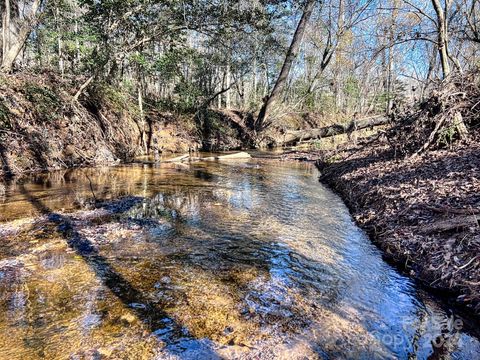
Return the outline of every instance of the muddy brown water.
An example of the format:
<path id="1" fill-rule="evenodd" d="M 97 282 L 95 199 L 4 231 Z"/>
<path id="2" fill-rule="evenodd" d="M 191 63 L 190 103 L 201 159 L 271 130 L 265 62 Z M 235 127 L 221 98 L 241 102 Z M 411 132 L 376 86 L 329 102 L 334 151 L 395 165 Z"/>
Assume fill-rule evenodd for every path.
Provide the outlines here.
<path id="1" fill-rule="evenodd" d="M 471 325 L 384 262 L 380 253 L 354 224 L 345 206 L 337 196 L 317 182 L 318 174 L 312 165 L 251 160 L 185 164 L 135 164 L 110 168 L 57 171 L 9 183 L 0 203 L 0 359 L 192 359 L 479 359 L 480 343 Z M 93 193 L 101 204 L 93 208 Z"/>

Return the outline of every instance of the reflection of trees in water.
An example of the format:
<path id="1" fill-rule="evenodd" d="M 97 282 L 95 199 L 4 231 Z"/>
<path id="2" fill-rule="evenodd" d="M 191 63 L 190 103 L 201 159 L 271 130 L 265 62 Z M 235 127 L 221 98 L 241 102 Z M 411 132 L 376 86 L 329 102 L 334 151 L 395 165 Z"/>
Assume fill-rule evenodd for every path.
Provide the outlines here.
<path id="1" fill-rule="evenodd" d="M 256 212 L 229 206 L 228 189 L 208 191 L 191 190 L 187 188 L 173 192 L 158 194 L 130 211 L 129 214 L 138 219 L 165 219 L 177 226 L 174 240 L 177 251 L 173 251 L 172 260 L 181 263 L 182 275 L 177 274 L 179 279 L 193 273 L 196 278 L 203 278 L 203 274 L 208 274 L 210 281 L 213 285 L 218 281 L 229 289 L 226 293 L 235 294 L 236 301 L 251 321 L 282 328 L 286 331 L 298 331 L 316 316 L 311 312 L 314 303 L 322 302 L 332 307 L 338 297 L 338 282 L 331 282 L 331 276 L 325 278 L 323 269 L 313 269 L 302 271 L 305 264 L 315 262 L 277 243 L 275 233 L 281 234 L 283 228 L 279 222 L 276 231 L 255 232 L 255 227 L 261 220 Z M 316 289 L 311 284 L 322 278 L 329 281 Z M 185 298 L 190 299 L 190 306 L 198 300 L 198 294 L 191 293 Z M 181 258 L 178 253 L 182 253 L 181 249 L 189 249 Z M 161 260 L 167 264 L 171 264 L 169 258 Z M 257 314 L 250 314 L 248 309 L 254 309 Z M 194 290 L 199 291 L 199 285 L 194 285 Z M 230 309 L 232 317 L 235 311 Z"/>
<path id="2" fill-rule="evenodd" d="M 132 209 L 128 213 L 128 215 L 138 219 L 173 220 L 181 221 L 189 217 L 194 217 L 200 213 L 201 201 L 202 194 L 196 191 L 190 191 L 178 190 L 159 193 L 149 198 L 144 199 L 143 203 Z"/>
<path id="3" fill-rule="evenodd" d="M 291 338 L 309 324 L 314 324 L 317 334 L 308 338 L 310 344 L 317 343 L 319 352 L 326 351 L 348 354 L 354 345 L 365 346 L 362 355 L 381 347 L 358 319 L 340 311 L 337 307 L 344 299 L 345 283 L 329 271 L 332 254 L 314 254 L 301 247 L 291 246 L 281 239 L 290 238 L 298 242 L 306 241 L 309 236 L 300 236 L 303 231 L 309 234 L 316 229 L 311 223 L 288 223 L 277 214 L 287 215 L 296 206 L 286 207 L 288 201 L 298 202 L 300 187 L 294 187 L 290 195 L 288 186 L 282 186 L 278 194 L 273 191 L 278 181 L 264 171 L 263 175 L 251 170 L 243 170 L 230 177 L 222 176 L 223 172 L 210 176 L 203 173 L 198 176 L 146 168 L 108 169 L 95 175 L 95 193 L 107 196 L 124 191 L 141 192 L 143 200 L 116 218 L 120 228 L 132 220 L 139 220 L 135 239 L 123 238 L 126 232 L 109 234 L 119 243 L 110 249 L 95 250 L 82 233 L 83 228 L 94 234 L 99 222 L 74 227 L 67 216 L 53 214 L 38 197 L 41 191 L 32 195 L 26 186 L 23 191 L 31 203 L 49 216 L 59 234 L 80 258 L 72 272 L 89 274 L 93 279 L 85 279 L 85 284 L 99 282 L 119 300 L 119 308 L 110 309 L 116 316 L 133 302 L 140 307 L 132 311 L 149 331 L 162 330 L 160 316 L 172 317 L 179 332 L 185 326 L 194 338 L 209 337 L 224 343 L 243 343 L 266 336 L 283 336 Z M 93 170 L 83 170 L 58 177 L 42 178 L 32 185 L 42 189 L 86 184 Z M 101 301 L 100 297 L 92 299 L 82 295 L 85 306 L 65 308 L 66 322 L 81 318 L 88 330 L 89 321 L 95 321 Z M 71 305 L 65 296 L 79 291 L 75 284 L 73 289 L 52 289 L 54 296 Z M 39 303 L 48 285 L 32 280 L 31 285 L 39 295 L 32 300 Z M 39 275 L 54 270 L 56 259 L 43 259 L 44 268 L 39 270 Z M 151 231 L 160 224 L 173 224 L 175 234 Z M 128 325 L 124 322 L 116 325 L 108 324 L 122 333 Z M 32 307 L 28 316 L 35 317 L 44 309 Z M 39 324 L 35 337 L 42 339 L 44 325 Z M 418 326 L 419 339 L 425 335 L 421 322 Z M 73 285 L 79 280 L 66 276 L 64 280 Z M 59 264 L 58 276 L 69 267 Z M 359 334 L 363 334 L 368 344 L 360 344 Z M 53 302 L 57 311 L 62 308 L 62 303 Z M 343 337 L 349 341 L 337 343 Z"/>
<path id="4" fill-rule="evenodd" d="M 425 308 L 418 308 L 415 313 L 416 319 L 415 324 L 407 324 L 405 320 L 404 327 L 409 328 L 413 325 L 414 331 L 411 341 L 413 351 L 409 355 L 409 359 L 416 359 L 418 354 L 428 355 L 428 360 L 432 360 L 449 359 L 451 354 L 455 353 L 461 347 L 461 333 L 464 329 L 464 322 L 453 314 L 445 314 L 440 307 L 427 298 L 426 301 L 429 307 Z"/>
<path id="5" fill-rule="evenodd" d="M 155 188 L 175 184 L 182 174 L 176 171 L 174 167 L 168 167 L 160 169 L 146 166 L 125 166 L 123 167 L 63 170 L 56 171 L 49 173 L 33 175 L 27 178 L 19 179 L 13 178 L 7 185 L 7 190 L 10 195 L 5 200 L 2 211 L 3 220 L 16 218 L 29 215 L 36 210 L 20 191 L 22 186 L 41 200 L 53 210 L 60 209 L 71 209 L 93 204 L 93 198 L 92 189 L 97 200 L 106 200 L 129 195 L 151 196 Z M 15 207 L 7 205 L 15 201 Z M 93 185 L 90 186 L 90 179 Z"/>

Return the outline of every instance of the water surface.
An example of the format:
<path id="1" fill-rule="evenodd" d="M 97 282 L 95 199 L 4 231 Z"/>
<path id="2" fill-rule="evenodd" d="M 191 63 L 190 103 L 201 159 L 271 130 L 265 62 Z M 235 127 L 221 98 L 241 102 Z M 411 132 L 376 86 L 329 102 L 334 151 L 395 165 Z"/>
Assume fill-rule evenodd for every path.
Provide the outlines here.
<path id="1" fill-rule="evenodd" d="M 34 176 L 25 181 L 12 182 L 0 203 L 0 358 L 5 359 L 208 359 L 212 358 L 283 359 L 474 359 L 480 357 L 480 344 L 472 327 L 383 261 L 380 253 L 353 223 L 347 210 L 338 197 L 318 183 L 318 175 L 311 165 L 250 160 L 206 163 L 149 165 L 141 164 L 99 169 L 69 170 Z M 94 196 L 100 205 L 94 208 Z"/>

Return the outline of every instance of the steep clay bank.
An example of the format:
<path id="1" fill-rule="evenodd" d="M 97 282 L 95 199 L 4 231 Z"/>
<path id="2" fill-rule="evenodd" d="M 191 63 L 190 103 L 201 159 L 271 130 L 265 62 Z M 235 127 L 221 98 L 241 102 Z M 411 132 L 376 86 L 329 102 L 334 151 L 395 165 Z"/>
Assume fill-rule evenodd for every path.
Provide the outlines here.
<path id="1" fill-rule="evenodd" d="M 145 100 L 143 117 L 139 109 L 136 98 L 125 89 L 106 84 L 91 85 L 80 98 L 80 101 L 72 101 L 81 79 L 69 78 L 61 78 L 53 73 L 46 72 L 41 74 L 21 73 L 0 77 L 0 178 L 21 173 L 84 166 L 110 165 L 131 160 L 135 157 L 147 153 L 184 153 L 194 149 L 207 148 L 211 150 L 227 150 L 240 149 L 244 147 L 241 129 L 236 123 L 224 121 L 222 112 L 210 111 L 206 121 L 200 121 L 195 113 L 187 114 L 176 114 L 165 111 L 152 100 Z"/>

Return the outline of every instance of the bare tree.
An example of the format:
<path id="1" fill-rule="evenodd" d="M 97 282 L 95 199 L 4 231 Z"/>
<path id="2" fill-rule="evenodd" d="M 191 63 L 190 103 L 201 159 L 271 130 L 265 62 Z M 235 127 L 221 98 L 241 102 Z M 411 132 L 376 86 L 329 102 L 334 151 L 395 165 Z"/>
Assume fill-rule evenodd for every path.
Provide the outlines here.
<path id="1" fill-rule="evenodd" d="M 448 49 L 448 24 L 446 16 L 450 2 L 450 0 L 445 0 L 445 10 L 439 0 L 431 0 L 437 17 L 437 42 L 438 50 L 442 67 L 443 78 L 447 78 L 451 72 Z"/>
<path id="2" fill-rule="evenodd" d="M 308 0 L 294 35 L 290 46 L 287 52 L 284 63 L 271 94 L 266 98 L 258 116 L 256 123 L 257 129 L 263 129 L 269 114 L 269 111 L 281 92 L 284 88 L 293 63 L 296 58 L 309 20 L 312 14 L 316 1 L 317 0 Z"/>
<path id="3" fill-rule="evenodd" d="M 466 22 L 466 26 L 461 29 L 464 37 L 466 39 L 480 44 L 480 0 L 462 0 L 460 6 L 462 9 L 462 14 Z M 471 1 L 470 4 L 467 2 Z"/>
<path id="4" fill-rule="evenodd" d="M 5 0 L 4 5 L 4 11 L 2 15 L 2 61 L 3 61 L 10 46 L 10 25 L 11 11 L 10 0 Z"/>
<path id="5" fill-rule="evenodd" d="M 0 72 L 11 72 L 13 68 L 14 63 L 24 46 L 27 40 L 37 23 L 39 18 L 38 13 L 42 0 L 34 0 L 32 4 L 31 9 L 30 15 L 26 17 L 20 25 L 20 28 L 15 43 L 11 44 L 7 43 L 8 48 L 5 51 L 3 55 L 2 63 L 0 67 Z M 9 31 L 7 27 L 7 32 Z"/>

